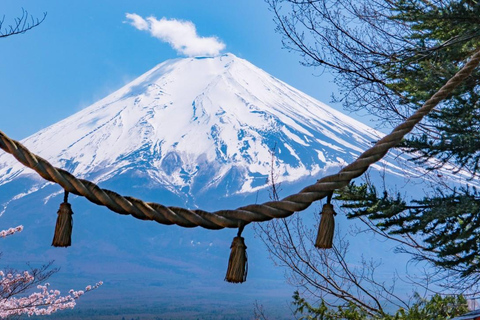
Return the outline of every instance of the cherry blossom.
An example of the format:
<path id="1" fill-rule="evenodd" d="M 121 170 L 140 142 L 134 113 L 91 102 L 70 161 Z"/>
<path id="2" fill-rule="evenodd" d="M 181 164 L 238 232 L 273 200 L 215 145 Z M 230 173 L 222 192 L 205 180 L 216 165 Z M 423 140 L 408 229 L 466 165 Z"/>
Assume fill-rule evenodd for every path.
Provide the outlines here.
<path id="1" fill-rule="evenodd" d="M 29 316 L 49 315 L 60 310 L 75 308 L 76 300 L 86 293 L 95 289 L 102 285 L 102 280 L 94 285 L 89 285 L 83 290 L 70 290 L 68 294 L 63 296 L 59 290 L 50 289 L 50 283 L 38 284 L 54 274 L 55 270 L 46 271 L 50 266 L 49 264 L 39 269 L 33 269 L 29 271 L 16 272 L 12 271 L 0 271 L 0 318 L 3 319 L 12 316 L 28 315 Z M 0 237 L 5 237 L 24 230 L 22 225 L 17 227 L 0 231 Z M 35 286 L 37 290 L 29 294 Z"/>
<path id="2" fill-rule="evenodd" d="M 12 235 L 23 230 L 23 225 L 20 225 L 14 228 L 8 228 L 10 229 L 0 231 L 0 237 L 4 238 L 8 236 Z"/>

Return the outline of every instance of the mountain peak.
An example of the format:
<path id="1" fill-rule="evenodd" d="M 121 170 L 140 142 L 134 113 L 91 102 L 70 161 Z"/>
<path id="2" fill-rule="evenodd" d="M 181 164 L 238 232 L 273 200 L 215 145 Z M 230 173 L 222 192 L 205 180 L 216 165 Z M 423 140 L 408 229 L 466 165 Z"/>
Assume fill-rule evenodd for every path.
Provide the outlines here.
<path id="1" fill-rule="evenodd" d="M 116 175 L 131 172 L 147 175 L 153 183 L 162 185 L 172 191 L 189 190 L 203 191 L 225 182 L 229 193 L 250 192 L 265 186 L 273 164 L 278 182 L 295 180 L 317 174 L 333 165 L 342 165 L 352 160 L 378 138 L 379 133 L 306 95 L 235 55 L 228 53 L 213 57 L 199 57 L 169 60 L 158 65 L 122 88 L 83 110 L 21 141 L 33 151 L 60 167 L 71 171 L 76 175 L 98 181 L 107 180 Z M 6 155 L 0 155 L 0 185 L 27 173 L 24 168 Z"/>
<path id="2" fill-rule="evenodd" d="M 232 53 L 225 53 L 214 56 L 200 56 L 190 57 L 197 60 L 206 59 L 216 59 L 227 58 L 231 58 L 233 59 L 238 58 Z"/>

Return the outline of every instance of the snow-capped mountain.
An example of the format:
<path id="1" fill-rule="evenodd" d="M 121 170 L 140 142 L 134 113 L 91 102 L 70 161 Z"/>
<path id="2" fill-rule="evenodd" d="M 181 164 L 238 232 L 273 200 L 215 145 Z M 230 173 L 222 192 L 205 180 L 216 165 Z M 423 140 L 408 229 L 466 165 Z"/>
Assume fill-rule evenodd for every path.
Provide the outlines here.
<path id="1" fill-rule="evenodd" d="M 228 177 L 227 194 L 250 192 L 263 187 L 272 167 L 271 151 L 275 150 L 275 170 L 279 182 L 294 181 L 307 176 L 314 176 L 331 165 L 344 165 L 370 146 L 382 134 L 359 122 L 306 95 L 233 54 L 226 54 L 212 58 L 191 58 L 170 60 L 160 64 L 114 93 L 79 112 L 23 140 L 24 144 L 37 154 L 78 176 L 100 182 L 126 172 L 146 175 L 151 183 L 161 185 L 173 192 L 186 192 L 197 194 L 216 186 Z M 23 175 L 33 174 L 9 155 L 1 153 L 0 158 L 0 186 Z"/>

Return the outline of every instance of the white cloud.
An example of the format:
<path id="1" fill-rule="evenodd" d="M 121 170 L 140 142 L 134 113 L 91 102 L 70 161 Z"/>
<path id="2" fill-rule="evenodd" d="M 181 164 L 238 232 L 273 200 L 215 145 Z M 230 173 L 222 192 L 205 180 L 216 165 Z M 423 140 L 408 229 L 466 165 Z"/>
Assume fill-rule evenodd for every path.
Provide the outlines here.
<path id="1" fill-rule="evenodd" d="M 152 16 L 145 19 L 134 13 L 126 13 L 127 22 L 139 30 L 147 31 L 154 37 L 168 43 L 180 54 L 191 56 L 214 56 L 219 54 L 226 46 L 221 40 L 216 37 L 201 37 L 197 34 L 195 25 L 189 21 L 162 18 L 159 20 Z"/>

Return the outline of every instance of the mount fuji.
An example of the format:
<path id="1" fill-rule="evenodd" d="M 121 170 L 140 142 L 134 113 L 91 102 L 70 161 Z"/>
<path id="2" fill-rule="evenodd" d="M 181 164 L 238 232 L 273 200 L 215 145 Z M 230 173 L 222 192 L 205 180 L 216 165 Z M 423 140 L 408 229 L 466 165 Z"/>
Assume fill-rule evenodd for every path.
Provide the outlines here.
<path id="1" fill-rule="evenodd" d="M 112 94 L 75 114 L 20 141 L 29 149 L 58 167 L 120 193 L 167 205 L 198 207 L 206 210 L 231 208 L 268 199 L 268 178 L 273 168 L 278 183 L 287 191 L 293 192 L 352 161 L 383 135 L 379 132 L 310 97 L 233 54 L 208 58 L 201 57 L 170 60 L 160 64 Z M 239 313 L 251 311 L 254 300 L 277 305 L 288 300 L 293 289 L 285 285 L 282 271 L 274 268 L 261 244 L 253 240 L 252 231 L 245 231 L 255 245 L 249 245 L 250 272 L 248 281 L 239 288 L 223 282 L 231 239 L 234 234 L 232 230 L 212 231 L 166 226 L 109 213 L 108 209 L 94 206 L 81 198 L 71 197 L 75 220 L 71 249 L 50 248 L 50 244 L 62 190 L 59 186 L 43 180 L 8 154 L 0 153 L 0 200 L 3 226 L 23 224 L 26 228 L 20 235 L 3 240 L 4 255 L 0 261 L 13 267 L 23 268 L 25 260 L 37 265 L 55 259 L 55 266 L 62 268 L 50 282 L 63 281 L 64 289 L 103 280 L 106 284 L 95 293 L 102 297 L 86 298 L 85 304 L 97 310 L 100 305 L 136 309 L 139 305 L 166 310 L 179 303 L 186 308 L 201 308 L 217 299 L 230 303 L 244 303 L 238 314 L 231 314 L 229 318 L 240 317 Z M 400 165 L 402 159 L 389 156 L 372 167 L 400 180 L 406 172 L 416 172 Z"/>
<path id="2" fill-rule="evenodd" d="M 233 54 L 226 54 L 215 58 L 196 58 L 180 59 L 164 62 L 112 94 L 83 110 L 23 140 L 24 144 L 46 159 L 78 176 L 100 182 L 129 171 L 146 176 L 152 184 L 161 185 L 175 193 L 199 195 L 224 183 L 226 194 L 253 192 L 264 187 L 272 166 L 270 152 L 275 151 L 274 167 L 280 182 L 295 181 L 308 176 L 316 176 L 324 169 L 335 164 L 343 166 L 380 138 L 380 133 L 357 121 L 304 94 Z M 1 154 L 0 159 L 0 186 L 30 172 L 8 155 Z"/>

